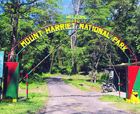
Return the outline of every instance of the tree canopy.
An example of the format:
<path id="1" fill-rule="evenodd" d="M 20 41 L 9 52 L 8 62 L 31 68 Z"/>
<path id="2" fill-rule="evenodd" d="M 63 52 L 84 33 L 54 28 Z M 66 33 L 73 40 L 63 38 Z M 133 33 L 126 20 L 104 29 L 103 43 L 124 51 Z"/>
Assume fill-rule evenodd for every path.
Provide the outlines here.
<path id="1" fill-rule="evenodd" d="M 76 34 L 71 37 L 71 40 L 67 40 L 61 47 L 44 61 L 34 72 L 39 73 L 43 72 L 58 73 L 67 74 L 71 74 L 73 70 L 73 67 L 75 67 L 75 73 L 80 73 L 91 74 L 91 78 L 94 74 L 94 82 L 96 83 L 97 76 L 98 72 L 100 72 L 105 68 L 111 63 L 116 64 L 124 63 L 128 62 L 127 58 L 121 50 L 111 42 L 100 35 L 89 31 L 81 30 L 77 30 Z M 5 61 L 7 61 L 8 54 L 13 47 L 22 39 L 28 35 L 48 25 L 71 21 L 75 22 L 77 20 L 68 20 L 63 17 L 67 13 L 65 10 L 63 0 L 14 0 L 2 0 L 0 4 L 0 50 L 5 51 Z M 74 15 L 86 15 L 92 18 L 85 20 L 89 23 L 99 26 L 113 33 L 119 37 L 123 41 L 124 41 L 133 52 L 136 56 L 139 62 L 140 50 L 140 43 L 139 45 L 140 37 L 140 1 L 138 0 L 81 0 L 71 0 L 73 7 L 68 5 L 67 7 L 74 10 L 69 14 Z M 18 56 L 21 67 L 20 73 L 22 78 L 28 72 L 36 65 L 48 54 L 55 48 L 59 45 L 59 43 L 69 36 L 72 31 L 68 30 L 64 30 L 66 31 L 61 31 L 42 36 L 22 51 Z M 12 52 L 13 54 L 18 52 L 21 49 L 17 48 Z M 14 61 L 14 59 L 11 56 L 11 61 Z M 131 53 L 126 53 L 129 55 Z"/>

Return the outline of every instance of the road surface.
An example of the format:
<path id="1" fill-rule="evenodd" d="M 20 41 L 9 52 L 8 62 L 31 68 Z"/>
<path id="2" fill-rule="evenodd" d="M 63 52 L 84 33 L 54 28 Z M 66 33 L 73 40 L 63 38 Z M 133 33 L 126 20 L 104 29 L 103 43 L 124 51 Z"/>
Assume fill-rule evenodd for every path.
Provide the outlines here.
<path id="1" fill-rule="evenodd" d="M 104 102 L 98 99 L 99 96 L 103 94 L 102 93 L 94 92 L 87 92 L 81 91 L 77 89 L 76 88 L 64 83 L 61 79 L 61 77 L 54 77 L 47 80 L 47 84 L 50 96 L 50 97 L 47 103 L 45 108 L 41 110 L 38 114 L 129 114 L 129 113 L 116 108 L 110 105 L 110 103 L 106 102 Z"/>

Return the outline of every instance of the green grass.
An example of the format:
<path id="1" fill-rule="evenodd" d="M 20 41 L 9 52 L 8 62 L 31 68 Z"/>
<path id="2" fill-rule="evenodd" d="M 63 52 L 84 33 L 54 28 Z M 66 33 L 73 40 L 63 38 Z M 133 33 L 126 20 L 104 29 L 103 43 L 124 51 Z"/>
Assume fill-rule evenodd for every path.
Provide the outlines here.
<path id="1" fill-rule="evenodd" d="M 112 104 L 110 104 L 120 109 L 122 109 L 130 112 L 136 114 L 140 114 L 140 104 L 134 104 L 126 102 L 123 98 L 119 99 L 118 98 L 117 96 L 109 95 L 105 95 L 98 98 L 106 102 L 115 102 Z"/>
<path id="2" fill-rule="evenodd" d="M 0 113 L 3 114 L 27 114 L 31 113 L 29 114 L 34 114 L 34 113 L 39 111 L 43 106 L 45 106 L 47 100 L 49 95 L 47 89 L 46 80 L 41 80 L 43 81 L 36 81 L 33 83 L 29 83 L 29 99 L 28 101 L 24 101 L 13 103 L 7 103 L 1 102 L 0 105 Z M 19 88 L 19 97 L 25 97 L 26 95 L 26 90 L 25 92 L 26 84 L 24 83 L 20 83 L 19 86 L 20 90 Z M 42 78 L 42 77 L 44 78 L 45 76 L 40 77 Z"/>
<path id="3" fill-rule="evenodd" d="M 122 103 L 118 103 L 112 104 L 112 105 L 121 109 L 123 109 L 130 112 L 134 114 L 140 114 L 140 104 L 135 104 L 124 102 L 120 102 Z"/>
<path id="4" fill-rule="evenodd" d="M 57 73 L 53 74 L 48 73 L 44 75 L 47 77 L 51 77 L 61 75 L 63 74 L 59 73 L 55 74 Z"/>
<path id="5" fill-rule="evenodd" d="M 89 87 L 91 87 L 97 88 L 96 91 L 97 89 L 101 91 L 101 87 L 100 83 L 96 82 L 98 83 L 94 83 L 96 84 L 90 82 L 90 77 L 88 77 L 81 75 L 74 75 L 70 76 L 66 76 L 61 79 L 66 83 L 73 85 L 78 88 L 85 91 L 91 91 L 93 90 Z M 86 84 L 84 85 L 88 86 L 88 88 L 84 86 L 79 85 L 82 84 Z"/>
<path id="6" fill-rule="evenodd" d="M 81 90 L 86 91 L 90 91 L 92 90 L 85 88 L 87 87 L 82 86 L 77 83 L 72 83 L 72 85 L 73 85 Z"/>
<path id="7" fill-rule="evenodd" d="M 41 85 L 45 83 L 46 83 L 46 78 L 47 80 L 50 76 L 51 77 L 59 75 L 62 75 L 60 74 L 54 74 L 46 73 L 48 74 L 42 73 L 42 75 L 40 75 L 36 73 L 33 74 L 35 75 L 29 75 L 29 89 L 33 89 L 36 88 Z M 25 83 L 26 80 L 24 80 L 24 84 L 22 81 L 19 86 L 20 86 L 21 89 L 26 89 L 26 83 L 25 85 L 26 81 Z"/>
<path id="8" fill-rule="evenodd" d="M 122 98 L 119 99 L 119 97 L 112 95 L 104 95 L 100 97 L 99 98 L 99 99 L 105 102 L 124 102 L 126 101 Z"/>

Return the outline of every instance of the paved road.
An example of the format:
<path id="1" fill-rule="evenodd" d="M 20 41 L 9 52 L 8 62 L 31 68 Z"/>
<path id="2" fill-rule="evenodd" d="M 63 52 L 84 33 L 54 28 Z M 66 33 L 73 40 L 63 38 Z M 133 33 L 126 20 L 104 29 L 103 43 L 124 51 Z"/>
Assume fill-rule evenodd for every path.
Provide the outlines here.
<path id="1" fill-rule="evenodd" d="M 102 95 L 102 93 L 92 92 L 84 92 L 77 89 L 66 84 L 62 81 L 61 82 L 61 77 L 55 77 L 48 79 L 47 83 L 49 91 L 50 97 L 45 108 L 40 112 L 38 113 L 41 114 L 129 114 L 129 113 L 118 109 L 109 105 L 111 103 L 103 102 L 97 98 L 101 95 Z"/>

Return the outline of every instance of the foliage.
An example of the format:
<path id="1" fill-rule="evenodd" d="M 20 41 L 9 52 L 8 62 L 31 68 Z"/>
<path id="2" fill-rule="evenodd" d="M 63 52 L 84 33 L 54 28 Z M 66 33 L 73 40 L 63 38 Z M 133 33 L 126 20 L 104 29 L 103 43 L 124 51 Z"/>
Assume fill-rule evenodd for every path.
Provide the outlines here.
<path id="1" fill-rule="evenodd" d="M 100 72 L 98 75 L 97 80 L 101 82 L 104 82 L 109 81 L 109 74 L 108 74 L 104 72 Z"/>

